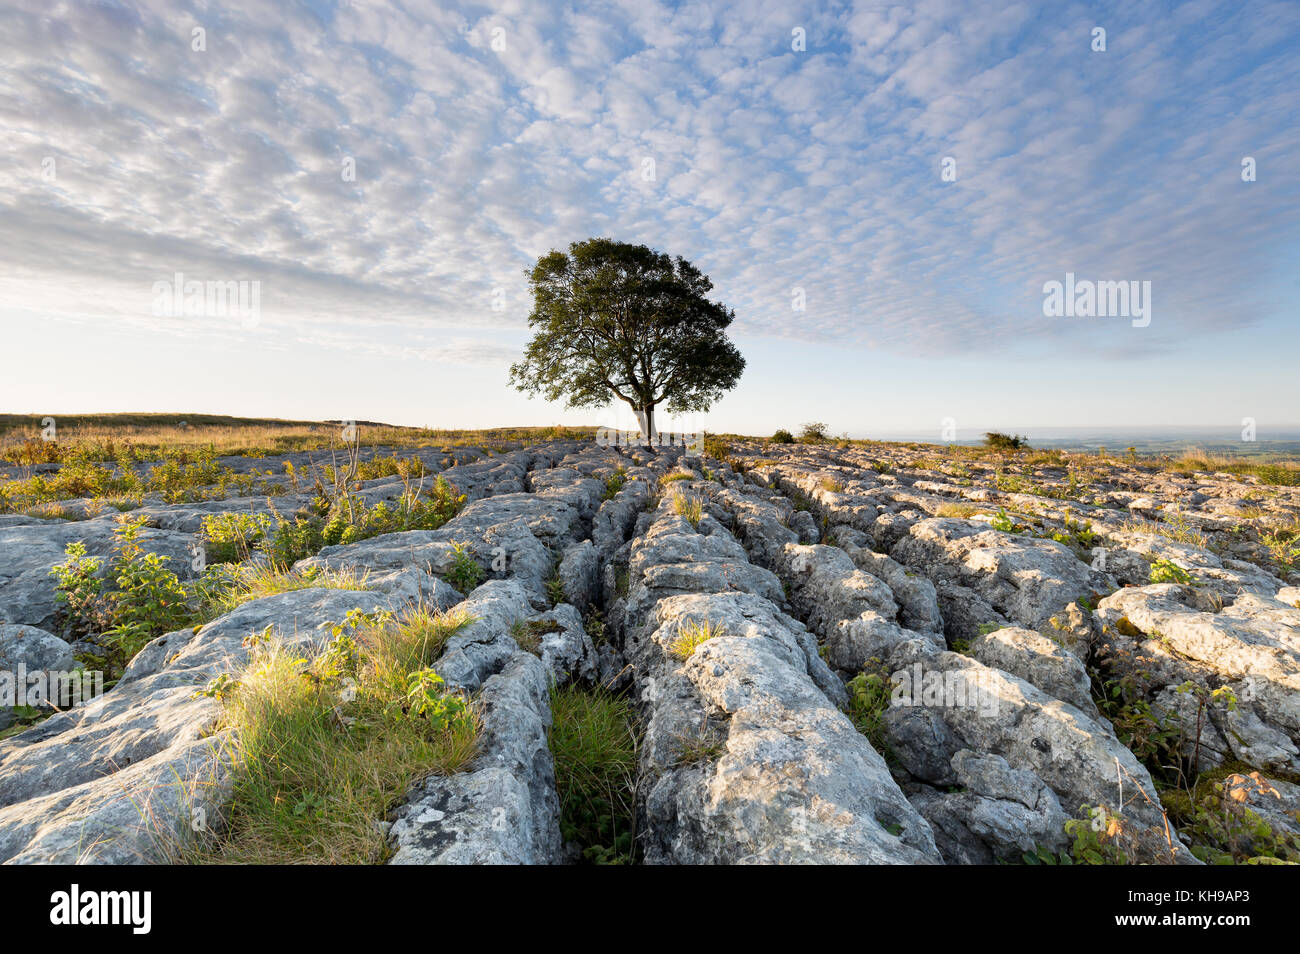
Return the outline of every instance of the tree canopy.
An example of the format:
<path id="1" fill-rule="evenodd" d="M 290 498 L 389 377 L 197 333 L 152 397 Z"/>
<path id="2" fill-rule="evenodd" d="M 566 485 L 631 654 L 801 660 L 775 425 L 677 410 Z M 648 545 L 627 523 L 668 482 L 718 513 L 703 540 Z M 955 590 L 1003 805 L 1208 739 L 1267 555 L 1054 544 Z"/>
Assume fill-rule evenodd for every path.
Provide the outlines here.
<path id="1" fill-rule="evenodd" d="M 535 331 L 522 361 L 511 366 L 510 381 L 519 390 L 554 401 L 563 398 L 567 407 L 601 407 L 618 398 L 634 410 L 644 436 L 655 436 L 654 409 L 661 404 L 672 414 L 706 410 L 738 382 L 746 363 L 724 332 L 734 319 L 734 311 L 706 297 L 713 287 L 708 277 L 680 256 L 675 258 L 645 246 L 594 238 L 571 244 L 567 253 L 554 250 L 540 258 L 528 273 L 534 303 L 528 326 Z"/>

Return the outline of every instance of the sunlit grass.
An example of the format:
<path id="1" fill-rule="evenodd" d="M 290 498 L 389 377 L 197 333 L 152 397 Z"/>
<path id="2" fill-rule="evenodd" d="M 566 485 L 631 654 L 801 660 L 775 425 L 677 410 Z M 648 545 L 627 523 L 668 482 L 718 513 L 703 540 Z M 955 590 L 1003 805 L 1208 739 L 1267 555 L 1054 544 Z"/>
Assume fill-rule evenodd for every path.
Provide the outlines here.
<path id="1" fill-rule="evenodd" d="M 700 621 L 693 620 L 681 625 L 677 633 L 669 645 L 670 652 L 682 659 L 688 659 L 704 642 L 724 634 L 724 629 L 721 625 L 709 620 Z"/>
<path id="2" fill-rule="evenodd" d="M 202 863 L 261 864 L 347 864 L 383 862 L 390 852 L 378 823 L 423 776 L 461 771 L 475 758 L 480 724 L 476 714 L 455 696 L 445 696 L 450 708 L 438 719 L 411 706 L 412 676 L 429 676 L 427 667 L 436 660 L 448 638 L 471 620 L 463 614 L 442 614 L 420 610 L 397 622 L 385 615 L 367 617 L 351 627 L 335 627 L 334 650 L 308 660 L 276 641 L 258 646 L 247 668 L 221 694 L 223 710 L 220 728 L 232 728 L 233 782 L 225 835 L 192 860 Z"/>
<path id="3" fill-rule="evenodd" d="M 242 565 L 217 565 L 210 568 L 207 574 L 194 585 L 198 601 L 200 619 L 210 621 L 231 611 L 246 602 L 277 594 L 312 588 L 327 588 L 349 590 L 365 590 L 367 574 L 350 569 L 335 571 L 323 568 L 311 568 L 301 571 L 279 569 L 269 564 L 246 564 Z"/>

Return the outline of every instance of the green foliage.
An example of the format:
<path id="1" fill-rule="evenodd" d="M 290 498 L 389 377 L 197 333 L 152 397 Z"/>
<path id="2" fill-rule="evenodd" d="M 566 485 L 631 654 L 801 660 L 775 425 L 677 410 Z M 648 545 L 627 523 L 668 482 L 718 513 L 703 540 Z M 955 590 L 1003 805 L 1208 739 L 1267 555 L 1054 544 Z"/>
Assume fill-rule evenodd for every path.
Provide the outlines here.
<path id="1" fill-rule="evenodd" d="M 431 530 L 440 528 L 463 508 L 466 498 L 440 475 L 427 495 L 410 486 L 395 502 L 379 501 L 368 509 L 359 498 L 346 494 L 331 501 L 323 495 L 315 510 L 300 510 L 291 520 L 274 511 L 274 529 L 265 534 L 259 545 L 277 567 L 289 567 L 299 560 L 312 556 L 325 546 L 348 544 L 385 534 L 410 530 Z"/>
<path id="2" fill-rule="evenodd" d="M 125 661 L 130 661 L 146 643 L 157 637 L 190 625 L 193 613 L 188 593 L 176 574 L 165 566 L 166 558 L 143 550 L 137 539 L 145 521 L 141 519 L 122 523 L 114 530 L 117 537 L 111 573 L 117 588 L 108 594 L 114 623 L 104 634 L 105 642 Z"/>
<path id="3" fill-rule="evenodd" d="M 462 771 L 476 753 L 479 727 L 475 713 L 463 697 L 446 693 L 439 677 L 429 667 L 449 635 L 469 619 L 416 612 L 398 621 L 391 613 L 356 608 L 340 623 L 326 623 L 334 638 L 315 659 L 304 659 L 277 640 L 256 640 L 247 666 L 239 673 L 214 681 L 200 693 L 222 700 L 221 728 L 231 728 L 231 794 L 226 831 L 210 838 L 196 861 L 227 863 L 292 863 L 347 864 L 384 862 L 390 852 L 378 823 L 422 776 Z"/>
<path id="4" fill-rule="evenodd" d="M 538 259 L 529 277 L 534 302 L 528 325 L 535 332 L 522 361 L 510 367 L 510 382 L 519 390 L 554 401 L 564 398 L 568 407 L 603 407 L 613 396 L 646 417 L 646 427 L 652 431 L 654 409 L 662 402 L 672 412 L 704 411 L 738 382 L 746 363 L 724 333 L 734 319 L 734 312 L 706 297 L 713 286 L 707 276 L 681 257 L 674 258 L 642 246 L 594 238 L 571 244 L 567 253 L 554 250 Z"/>
<path id="5" fill-rule="evenodd" d="M 1065 823 L 1065 831 L 1072 839 L 1070 850 L 1073 863 L 1091 865 L 1124 865 L 1129 863 L 1129 858 L 1118 842 L 1125 833 L 1123 823 L 1119 816 L 1108 811 L 1105 806 L 1093 807 L 1085 804 L 1081 806 L 1082 819 L 1071 819 Z"/>
<path id="6" fill-rule="evenodd" d="M 235 512 L 219 513 L 203 517 L 202 526 L 206 559 L 208 563 L 238 563 L 248 560 L 273 523 L 269 515 Z"/>
<path id="7" fill-rule="evenodd" d="M 406 717 L 414 719 L 426 719 L 434 732 L 445 732 L 456 720 L 465 717 L 467 705 L 460 697 L 446 694 L 443 690 L 444 681 L 440 675 L 430 667 L 409 673 L 404 711 Z"/>
<path id="8" fill-rule="evenodd" d="M 1209 864 L 1300 864 L 1300 836 L 1285 829 L 1275 829 L 1250 804 L 1255 800 L 1266 801 L 1280 797 L 1276 788 L 1260 773 L 1236 762 L 1203 774 L 1189 793 L 1181 791 L 1166 794 L 1163 800 L 1178 823 L 1180 832 L 1191 842 L 1193 855 Z"/>
<path id="9" fill-rule="evenodd" d="M 1260 543 L 1266 547 L 1271 558 L 1285 575 L 1300 575 L 1300 527 L 1293 526 L 1272 531 L 1264 531 L 1259 534 Z"/>
<path id="10" fill-rule="evenodd" d="M 1186 570 L 1166 559 L 1158 559 L 1152 563 L 1150 570 L 1150 582 L 1154 584 L 1159 583 L 1174 583 L 1188 585 L 1192 584 L 1192 578 Z"/>
<path id="11" fill-rule="evenodd" d="M 194 696 L 212 698 L 223 701 L 233 695 L 241 685 L 240 681 L 228 673 L 223 673 L 208 682 L 203 689 L 195 691 Z"/>
<path id="12" fill-rule="evenodd" d="M 1027 438 L 1021 435 L 1010 435 L 999 432 L 986 432 L 984 436 L 984 445 L 991 449 L 1002 451 L 1014 451 L 1028 448 Z"/>
<path id="13" fill-rule="evenodd" d="M 85 546 L 80 542 L 72 542 L 65 547 L 66 562 L 53 567 L 50 572 L 56 578 L 55 601 L 60 607 L 67 622 L 69 635 L 78 636 L 100 632 L 112 625 L 111 611 L 104 594 L 104 581 L 100 574 L 103 563 L 101 558 L 88 556 Z"/>
<path id="14" fill-rule="evenodd" d="M 827 426 L 822 422 L 815 421 L 806 423 L 801 426 L 799 438 L 801 442 L 810 443 L 815 443 L 823 441 L 827 439 Z"/>
<path id="15" fill-rule="evenodd" d="M 1150 704 L 1134 679 L 1130 678 L 1105 681 L 1100 697 L 1096 698 L 1099 710 L 1111 721 L 1118 739 L 1144 764 L 1161 764 L 1176 760 L 1175 751 L 1182 736 L 1182 732 L 1175 715 L 1168 712 L 1158 718 L 1152 710 Z"/>
<path id="16" fill-rule="evenodd" d="M 1066 852 L 1054 853 L 1040 845 L 1036 845 L 1034 851 L 1027 851 L 1022 854 L 1022 861 L 1027 865 L 1047 865 L 1054 866 L 1075 864 L 1072 855 Z"/>
<path id="17" fill-rule="evenodd" d="M 277 568 L 288 568 L 298 561 L 313 555 L 326 545 L 323 530 L 323 523 L 319 518 L 299 513 L 292 521 L 281 518 L 277 520 L 274 530 L 264 536 L 259 546 Z"/>
<path id="18" fill-rule="evenodd" d="M 70 543 L 65 549 L 66 561 L 50 569 L 56 580 L 56 599 L 64 613 L 68 632 L 75 636 L 99 634 L 110 652 L 110 671 L 121 670 L 145 644 L 156 637 L 190 625 L 194 614 L 190 595 L 175 573 L 166 567 L 166 558 L 144 551 L 139 542 L 145 520 L 122 520 L 114 530 L 115 542 L 107 567 L 101 559 L 88 557 L 82 543 Z"/>
<path id="19" fill-rule="evenodd" d="M 1019 524 L 1003 509 L 999 509 L 998 514 L 990 521 L 990 525 L 993 529 L 1010 534 L 1018 534 L 1023 533 L 1027 530 L 1023 525 Z"/>
<path id="20" fill-rule="evenodd" d="M 551 689 L 552 726 L 548 737 L 555 764 L 556 786 L 561 805 L 561 830 L 565 840 L 580 845 L 585 861 L 596 864 L 630 864 L 635 858 L 635 796 L 637 737 L 634 709 L 628 700 L 600 688 L 589 690 L 570 685 Z"/>
<path id="21" fill-rule="evenodd" d="M 190 461 L 181 456 L 172 457 L 150 469 L 148 483 L 150 490 L 160 493 L 166 503 L 179 503 L 198 498 L 191 493 L 192 489 L 218 483 L 223 471 L 215 462 L 213 450 L 208 449 L 198 453 L 197 459 Z M 228 476 L 233 476 L 232 470 Z"/>
<path id="22" fill-rule="evenodd" d="M 447 582 L 463 593 L 468 593 L 480 584 L 486 574 L 483 568 L 468 550 L 468 544 L 464 542 L 452 542 L 453 558 L 452 564 L 446 575 Z"/>
<path id="23" fill-rule="evenodd" d="M 786 444 L 791 444 L 795 442 L 795 438 L 790 431 L 783 429 L 778 429 L 773 435 L 771 439 L 771 443 Z"/>
<path id="24" fill-rule="evenodd" d="M 1050 539 L 1068 546 L 1080 555 L 1087 554 L 1097 543 L 1099 538 L 1092 529 L 1092 525 L 1090 521 L 1079 522 L 1066 516 L 1063 529 L 1052 533 Z"/>
<path id="25" fill-rule="evenodd" d="M 606 479 L 606 485 L 604 493 L 602 497 L 603 500 L 611 500 L 617 495 L 626 483 L 627 474 L 625 469 L 620 467 L 611 476 Z"/>
<path id="26" fill-rule="evenodd" d="M 891 682 L 883 670 L 868 669 L 860 673 L 847 683 L 849 695 L 848 716 L 860 733 L 867 737 L 873 748 L 884 754 L 888 747 L 884 735 L 884 714 L 889 707 L 891 696 Z"/>

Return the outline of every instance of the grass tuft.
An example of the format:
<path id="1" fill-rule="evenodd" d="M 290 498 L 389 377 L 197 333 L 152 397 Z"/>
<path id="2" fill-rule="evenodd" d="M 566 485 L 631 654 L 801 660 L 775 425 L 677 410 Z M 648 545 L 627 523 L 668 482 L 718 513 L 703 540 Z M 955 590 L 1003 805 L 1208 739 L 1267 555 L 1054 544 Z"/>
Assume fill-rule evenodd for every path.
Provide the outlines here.
<path id="1" fill-rule="evenodd" d="M 679 658 L 686 659 L 690 658 L 699 646 L 713 638 L 724 635 L 724 628 L 720 625 L 709 620 L 699 621 L 693 620 L 680 627 L 670 646 L 670 651 Z"/>
<path id="2" fill-rule="evenodd" d="M 633 708 L 629 701 L 602 688 L 586 689 L 574 685 L 551 689 L 552 724 L 549 743 L 554 758 L 557 789 L 561 805 L 561 825 L 564 839 L 581 847 L 584 860 L 597 864 L 628 864 L 634 860 L 635 836 L 635 794 L 637 738 Z"/>
<path id="3" fill-rule="evenodd" d="M 378 822 L 424 776 L 462 771 L 476 755 L 479 719 L 461 697 L 440 692 L 441 680 L 428 667 L 449 637 L 470 621 L 466 616 L 417 611 L 398 622 L 388 613 L 366 614 L 355 611 L 333 629 L 334 638 L 325 652 L 309 660 L 277 640 L 258 645 L 246 669 L 235 679 L 215 680 L 205 692 L 224 701 L 220 728 L 232 728 L 233 781 L 226 836 L 193 860 L 203 863 L 278 864 L 292 863 L 333 864 L 380 863 L 389 851 Z"/>

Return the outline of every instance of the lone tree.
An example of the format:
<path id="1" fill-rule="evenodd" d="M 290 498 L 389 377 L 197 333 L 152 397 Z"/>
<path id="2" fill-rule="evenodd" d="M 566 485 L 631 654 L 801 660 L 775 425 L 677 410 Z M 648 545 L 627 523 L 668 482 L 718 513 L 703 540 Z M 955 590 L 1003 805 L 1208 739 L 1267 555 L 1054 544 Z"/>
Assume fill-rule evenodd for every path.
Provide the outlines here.
<path id="1" fill-rule="evenodd" d="M 567 254 L 554 250 L 540 258 L 528 274 L 535 304 L 528 325 L 536 331 L 526 350 L 524 360 L 511 366 L 510 381 L 519 391 L 544 395 L 547 400 L 566 399 L 566 407 L 602 407 L 615 398 L 627 403 L 637 417 L 641 432 L 649 440 L 655 436 L 654 411 L 662 403 L 671 412 L 704 411 L 738 382 L 746 362 L 724 334 L 735 312 L 706 297 L 713 285 L 707 276 L 681 257 L 674 258 L 644 246 L 595 238 L 571 244 Z"/>

